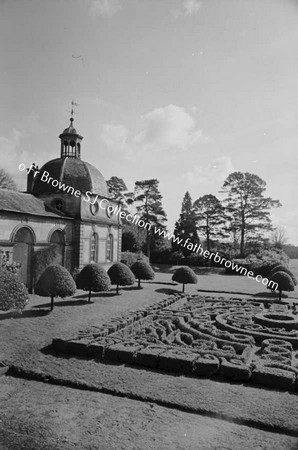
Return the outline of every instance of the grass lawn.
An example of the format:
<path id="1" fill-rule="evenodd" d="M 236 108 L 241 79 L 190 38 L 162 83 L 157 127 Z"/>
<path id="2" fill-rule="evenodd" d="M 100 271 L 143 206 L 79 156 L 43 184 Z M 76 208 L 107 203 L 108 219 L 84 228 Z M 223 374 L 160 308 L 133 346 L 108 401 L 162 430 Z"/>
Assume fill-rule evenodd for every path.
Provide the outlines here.
<path id="1" fill-rule="evenodd" d="M 297 439 L 293 437 L 250 428 L 250 427 L 203 416 L 163 407 L 151 402 L 143 402 L 104 394 L 78 390 L 57 386 L 46 385 L 33 381 L 25 381 L 8 377 L 2 380 L 0 386 L 1 417 L 0 430 L 0 449 L 16 450 L 65 449 L 112 450 L 116 449 L 159 450 L 167 449 L 184 450 L 199 450 L 240 449 L 244 450 L 261 449 L 279 450 L 296 448 Z"/>
<path id="2" fill-rule="evenodd" d="M 0 313 L 1 346 L 0 359 L 27 370 L 41 372 L 57 379 L 82 382 L 102 392 L 85 392 L 64 387 L 3 377 L 0 383 L 1 396 L 11 387 L 12 396 L 8 398 L 0 414 L 5 430 L 4 434 L 12 446 L 14 433 L 19 434 L 17 423 L 9 429 L 10 417 L 19 417 L 20 426 L 31 427 L 38 414 L 41 418 L 48 419 L 45 434 L 49 447 L 45 447 L 38 433 L 38 427 L 32 428 L 33 441 L 25 447 L 9 446 L 3 448 L 74 448 L 70 442 L 74 431 L 66 425 L 57 428 L 57 422 L 63 418 L 63 414 L 71 414 L 78 434 L 76 448 L 227 448 L 274 448 L 294 449 L 298 444 L 297 438 L 288 436 L 298 433 L 298 396 L 287 392 L 280 392 L 254 387 L 156 372 L 122 365 L 103 363 L 76 358 L 56 357 L 43 350 L 51 343 L 53 337 L 72 337 L 79 331 L 95 325 L 100 325 L 121 314 L 147 306 L 164 298 L 171 292 L 182 289 L 171 282 L 171 268 L 165 273 L 158 271 L 154 282 L 144 282 L 141 291 L 135 286 L 123 289 L 121 295 L 117 296 L 114 291 L 109 293 L 93 294 L 93 303 L 88 304 L 86 292 L 78 291 L 73 298 L 56 300 L 53 312 L 49 313 L 49 299 L 33 296 L 22 315 L 13 317 L 7 313 Z M 261 284 L 243 277 L 204 273 L 200 275 L 198 285 L 188 285 L 185 292 L 196 293 L 198 289 L 216 291 L 244 292 L 253 296 L 264 295 L 268 291 Z M 98 447 L 91 438 L 92 426 L 88 423 L 102 426 L 103 446 Z M 107 418 L 97 413 L 98 421 L 94 422 L 89 416 L 87 406 L 80 412 L 81 406 L 84 402 L 96 411 L 101 408 L 107 411 Z M 126 410 L 127 417 L 135 417 L 130 429 L 121 411 Z M 195 430 L 210 430 L 213 439 L 204 441 L 204 433 Z M 135 434 L 146 435 L 147 443 L 144 447 Z M 282 432 L 273 445 L 272 429 Z M 30 420 L 25 418 L 24 408 L 35 412 Z M 90 438 L 90 446 L 82 445 L 81 436 Z M 160 421 L 155 420 L 155 415 L 147 412 L 153 410 L 161 416 Z M 113 446 L 109 447 L 109 440 L 112 434 L 116 436 Z M 173 430 L 177 430 L 177 446 L 173 445 L 174 437 Z M 107 396 L 104 392 L 125 396 L 125 398 Z M 154 436 L 162 436 L 159 447 L 154 440 Z M 201 447 L 195 445 L 199 436 L 203 439 Z M 152 434 L 147 428 L 147 419 L 152 425 Z M 115 435 L 114 429 L 123 430 Z M 103 431 L 110 424 L 110 431 Z M 202 417 L 191 413 L 210 416 Z M 295 291 L 291 296 L 298 297 Z M 83 424 L 78 425 L 80 417 Z M 16 408 L 19 403 L 23 408 Z M 39 397 L 42 401 L 38 407 Z"/>

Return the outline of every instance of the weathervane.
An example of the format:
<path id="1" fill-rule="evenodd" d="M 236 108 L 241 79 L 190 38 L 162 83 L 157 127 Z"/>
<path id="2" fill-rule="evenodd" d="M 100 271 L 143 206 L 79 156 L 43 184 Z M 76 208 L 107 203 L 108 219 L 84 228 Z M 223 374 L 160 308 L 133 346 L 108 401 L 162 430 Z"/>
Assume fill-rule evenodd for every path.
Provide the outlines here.
<path id="1" fill-rule="evenodd" d="M 70 111 L 67 111 L 71 113 L 71 121 L 75 120 L 73 119 L 73 115 L 76 114 L 74 110 L 75 105 L 76 106 L 79 106 L 79 104 L 75 102 L 74 101 L 73 99 L 71 103 L 72 107 Z"/>

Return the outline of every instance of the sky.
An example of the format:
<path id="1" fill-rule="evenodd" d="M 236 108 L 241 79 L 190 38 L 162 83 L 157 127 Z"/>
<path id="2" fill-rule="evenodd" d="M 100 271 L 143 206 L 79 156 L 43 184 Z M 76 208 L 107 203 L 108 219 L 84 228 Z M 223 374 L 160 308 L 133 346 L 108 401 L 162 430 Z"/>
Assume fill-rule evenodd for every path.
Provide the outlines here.
<path id="1" fill-rule="evenodd" d="M 69 125 L 71 101 L 76 101 L 74 125 L 84 137 L 82 144 L 82 158 L 97 167 L 107 180 L 113 175 L 123 178 L 129 190 L 133 189 L 134 181 L 157 178 L 168 218 L 168 229 L 172 231 L 180 212 L 183 197 L 188 190 L 193 200 L 210 193 L 221 198 L 219 191 L 228 175 L 234 171 L 255 173 L 267 182 L 266 195 L 282 202 L 282 207 L 272 210 L 272 225 L 285 228 L 289 243 L 298 245 L 298 197 L 298 0 L 4 0 L 0 0 L 0 49 L 1 67 L 0 98 L 0 165 L 14 177 L 20 189 L 26 189 L 26 174 L 17 170 L 20 163 L 28 165 L 34 162 L 41 167 L 46 161 L 60 156 L 59 134 Z"/>

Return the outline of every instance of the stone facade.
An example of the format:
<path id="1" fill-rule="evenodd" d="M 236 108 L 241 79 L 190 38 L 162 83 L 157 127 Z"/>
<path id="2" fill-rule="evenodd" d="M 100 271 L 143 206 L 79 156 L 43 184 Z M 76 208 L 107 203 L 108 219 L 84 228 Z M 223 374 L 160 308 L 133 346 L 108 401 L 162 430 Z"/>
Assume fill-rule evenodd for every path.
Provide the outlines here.
<path id="1" fill-rule="evenodd" d="M 110 212 L 118 203 L 109 198 L 107 186 L 102 174 L 93 166 L 81 160 L 81 142 L 83 138 L 73 127 L 73 118 L 71 124 L 60 136 L 61 142 L 61 153 L 59 158 L 48 162 L 40 169 L 33 164 L 27 171 L 27 193 L 16 192 L 5 189 L 0 189 L 0 255 L 8 261 L 21 263 L 20 276 L 30 289 L 32 288 L 32 278 L 31 267 L 33 254 L 39 249 L 53 245 L 58 249 L 58 258 L 57 262 L 63 265 L 71 272 L 76 268 L 80 269 L 85 265 L 91 262 L 96 262 L 107 268 L 114 262 L 120 260 L 121 246 L 121 222 L 118 215 Z"/>

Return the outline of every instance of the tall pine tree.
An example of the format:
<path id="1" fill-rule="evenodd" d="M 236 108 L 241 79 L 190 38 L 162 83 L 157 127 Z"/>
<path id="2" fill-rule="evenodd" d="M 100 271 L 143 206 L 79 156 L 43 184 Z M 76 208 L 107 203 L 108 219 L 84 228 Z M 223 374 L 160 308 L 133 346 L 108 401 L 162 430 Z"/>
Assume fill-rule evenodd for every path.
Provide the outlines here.
<path id="1" fill-rule="evenodd" d="M 232 228 L 236 223 L 240 231 L 240 253 L 243 258 L 245 255 L 245 246 L 248 238 L 262 236 L 262 232 L 272 230 L 270 215 L 270 208 L 281 206 L 280 202 L 264 195 L 266 188 L 266 182 L 256 175 L 250 173 L 232 172 L 225 181 L 221 192 L 225 193 L 226 197 L 224 203 Z"/>
<path id="2" fill-rule="evenodd" d="M 148 179 L 150 180 L 137 181 L 135 182 L 134 201 L 135 207 L 136 205 L 137 214 L 140 218 L 151 225 L 151 229 L 148 227 L 143 229 L 146 231 L 146 253 L 150 260 L 150 250 L 158 245 L 161 240 L 158 234 L 153 233 L 155 229 L 166 230 L 166 226 L 165 223 L 167 220 L 166 214 L 162 206 L 162 196 L 159 190 L 158 185 L 159 183 L 157 179 Z"/>
<path id="3" fill-rule="evenodd" d="M 194 202 L 194 206 L 197 224 L 199 229 L 202 233 L 206 239 L 206 246 L 209 252 L 210 251 L 211 243 L 211 239 L 216 239 L 222 237 L 226 237 L 227 235 L 223 227 L 226 223 L 226 219 L 223 206 L 222 206 L 220 201 L 212 194 L 208 194 L 201 197 Z"/>
<path id="4" fill-rule="evenodd" d="M 107 182 L 108 189 L 110 196 L 110 198 L 120 203 L 123 210 L 126 211 L 127 209 L 127 205 L 132 203 L 132 199 L 130 198 L 134 195 L 132 193 L 128 193 L 126 185 L 123 179 L 119 178 L 116 176 L 112 176 Z"/>
<path id="5" fill-rule="evenodd" d="M 184 243 L 187 238 L 194 245 L 199 243 L 199 238 L 197 232 L 195 211 L 194 210 L 191 197 L 187 191 L 182 202 L 182 206 L 180 216 L 178 220 L 175 224 L 175 228 L 174 233 L 175 237 L 183 238 Z M 174 251 L 182 251 L 185 257 L 191 254 L 191 250 L 188 250 L 187 248 L 180 245 L 176 242 L 172 242 L 172 247 Z"/>

